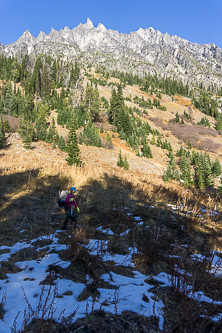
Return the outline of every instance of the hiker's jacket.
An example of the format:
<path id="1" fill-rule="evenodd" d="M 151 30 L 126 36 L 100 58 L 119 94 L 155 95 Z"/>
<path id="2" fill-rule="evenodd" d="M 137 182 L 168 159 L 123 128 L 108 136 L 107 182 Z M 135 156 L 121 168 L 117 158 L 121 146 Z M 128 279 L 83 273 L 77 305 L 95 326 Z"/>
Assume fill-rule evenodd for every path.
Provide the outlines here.
<path id="1" fill-rule="evenodd" d="M 69 208 L 70 209 L 74 206 L 77 208 L 78 207 L 75 201 L 75 199 L 74 194 L 73 196 L 70 192 L 70 195 L 69 193 L 65 201 L 65 206 Z M 70 202 L 70 199 L 72 199 L 74 200 Z"/>

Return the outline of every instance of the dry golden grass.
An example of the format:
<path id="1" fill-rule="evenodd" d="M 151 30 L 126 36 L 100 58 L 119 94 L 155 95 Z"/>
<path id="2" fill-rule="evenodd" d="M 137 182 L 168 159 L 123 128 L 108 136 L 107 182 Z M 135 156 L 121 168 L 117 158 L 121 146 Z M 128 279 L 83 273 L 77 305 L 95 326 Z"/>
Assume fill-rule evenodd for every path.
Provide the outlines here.
<path id="1" fill-rule="evenodd" d="M 192 196 L 192 191 L 186 190 L 181 186 L 174 182 L 164 183 L 162 180 L 162 173 L 164 169 L 156 166 L 155 161 L 137 157 L 120 140 L 115 141 L 116 149 L 110 150 L 95 147 L 81 146 L 81 155 L 82 159 L 86 164 L 82 167 L 68 166 L 65 161 L 66 153 L 62 152 L 58 149 L 52 149 L 51 145 L 44 142 L 33 143 L 34 148 L 30 150 L 23 149 L 21 140 L 16 137 L 16 134 L 11 134 L 8 140 L 9 146 L 2 151 L 0 163 L 1 175 L 18 175 L 24 172 L 39 170 L 36 178 L 42 179 L 55 176 L 58 180 L 58 187 L 63 187 L 59 183 L 63 178 L 67 178 L 68 182 L 65 186 L 75 185 L 79 190 L 90 181 L 93 180 L 99 183 L 104 183 L 105 188 L 106 180 L 114 177 L 124 184 L 125 183 L 131 184 L 134 194 L 137 193 L 141 197 L 151 198 L 156 202 L 165 200 L 170 192 L 169 200 L 174 202 L 180 197 L 188 197 Z M 124 156 L 126 153 L 131 168 L 127 171 L 116 166 L 120 147 Z M 23 185 L 28 188 L 28 181 Z"/>

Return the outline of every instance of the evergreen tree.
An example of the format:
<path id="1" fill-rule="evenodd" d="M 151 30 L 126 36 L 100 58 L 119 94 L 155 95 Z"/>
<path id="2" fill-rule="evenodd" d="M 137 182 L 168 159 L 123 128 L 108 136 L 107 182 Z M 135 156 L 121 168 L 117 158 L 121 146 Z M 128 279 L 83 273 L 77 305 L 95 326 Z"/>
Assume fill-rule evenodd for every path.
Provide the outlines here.
<path id="1" fill-rule="evenodd" d="M 217 122 L 215 128 L 217 129 L 215 130 L 222 131 L 222 117 L 220 117 Z"/>
<path id="2" fill-rule="evenodd" d="M 45 140 L 47 135 L 47 127 L 48 127 L 47 123 L 46 118 L 48 115 L 48 109 L 47 105 L 45 105 L 41 104 L 38 111 L 38 115 L 35 126 L 36 130 L 36 135 L 37 139 L 41 140 Z"/>
<path id="3" fill-rule="evenodd" d="M 180 160 L 180 169 L 181 173 L 180 177 L 183 181 L 184 179 L 185 186 L 189 187 L 192 183 L 191 171 L 189 162 L 185 156 L 183 155 Z"/>
<path id="4" fill-rule="evenodd" d="M 204 183 L 206 187 L 213 187 L 214 184 L 212 174 L 211 167 L 211 163 L 209 159 L 209 155 L 205 154 L 202 158 L 202 166 L 204 178 Z"/>
<path id="5" fill-rule="evenodd" d="M 4 125 L 2 115 L 0 118 L 0 148 L 3 148 L 4 145 L 5 135 Z"/>
<path id="6" fill-rule="evenodd" d="M 189 138 L 188 143 L 188 149 L 192 149 L 192 146 Z"/>
<path id="7" fill-rule="evenodd" d="M 155 135 L 153 135 L 150 143 L 153 145 L 157 144 L 156 143 L 155 139 Z"/>
<path id="8" fill-rule="evenodd" d="M 3 91 L 4 103 L 4 107 L 10 109 L 11 99 L 13 94 L 12 91 L 11 82 L 7 82 L 5 86 Z"/>
<path id="9" fill-rule="evenodd" d="M 33 148 L 31 146 L 32 139 L 29 132 L 27 131 L 25 134 L 23 141 L 23 146 L 25 149 L 29 149 Z"/>
<path id="10" fill-rule="evenodd" d="M 125 107 L 123 95 L 122 86 L 120 83 L 117 87 L 117 94 L 114 88 L 112 92 L 112 96 L 110 102 L 110 108 L 109 112 L 110 118 L 111 123 L 112 123 L 116 126 L 117 126 L 119 132 L 121 131 L 123 122 Z"/>
<path id="11" fill-rule="evenodd" d="M 77 62 L 76 61 L 73 69 L 73 65 L 70 72 L 70 86 L 73 87 L 74 87 L 75 84 L 79 78 L 80 72 L 80 67 L 79 67 Z"/>
<path id="12" fill-rule="evenodd" d="M 222 194 L 222 176 L 220 182 L 221 180 L 221 183 L 219 187 L 218 186 L 218 191 L 220 194 L 221 196 Z"/>
<path id="13" fill-rule="evenodd" d="M 6 118 L 3 125 L 4 127 L 4 131 L 6 132 L 10 132 L 11 130 L 11 128 L 8 120 Z"/>
<path id="14" fill-rule="evenodd" d="M 191 156 L 191 165 L 195 165 L 196 154 L 194 150 L 193 149 Z"/>
<path id="15" fill-rule="evenodd" d="M 184 146 L 181 146 L 179 151 L 177 151 L 176 156 L 179 157 L 185 156 L 185 151 L 183 147 Z"/>
<path id="16" fill-rule="evenodd" d="M 156 143 L 157 147 L 161 147 L 162 142 L 161 141 L 161 137 L 159 135 L 157 139 L 157 145 Z"/>
<path id="17" fill-rule="evenodd" d="M 216 159 L 212 165 L 211 169 L 212 173 L 212 174 L 214 178 L 221 175 L 221 166 L 220 162 L 218 158 L 216 158 Z"/>
<path id="18" fill-rule="evenodd" d="M 30 149 L 32 148 L 31 145 L 32 140 L 35 135 L 34 130 L 33 124 L 27 121 L 23 118 L 21 118 L 19 124 L 19 129 L 18 131 L 22 139 L 23 143 L 23 147 L 26 149 Z"/>
<path id="19" fill-rule="evenodd" d="M 65 151 L 66 147 L 66 145 L 64 137 L 61 135 L 59 139 L 59 141 L 58 145 L 60 149 L 60 150 Z"/>
<path id="20" fill-rule="evenodd" d="M 143 148 L 143 156 L 147 158 L 153 158 L 153 157 L 150 146 L 148 145 L 146 141 L 144 141 Z"/>
<path id="21" fill-rule="evenodd" d="M 178 111 L 176 114 L 176 123 L 179 123 L 180 119 L 179 118 Z"/>
<path id="22" fill-rule="evenodd" d="M 93 87 L 92 86 L 88 86 L 86 89 L 85 95 L 83 103 L 83 106 L 86 112 L 88 112 L 89 116 L 88 119 L 92 119 L 94 121 L 99 121 L 100 109 L 100 101 L 98 89 L 93 89 Z"/>
<path id="23" fill-rule="evenodd" d="M 52 121 L 51 128 L 52 142 L 58 143 L 57 142 L 57 132 L 54 118 L 53 116 Z"/>
<path id="24" fill-rule="evenodd" d="M 122 156 L 121 149 L 119 151 L 118 161 L 117 162 L 117 166 L 122 167 L 124 167 L 124 161 Z"/>
<path id="25" fill-rule="evenodd" d="M 129 164 L 126 156 L 125 154 L 124 163 L 124 168 L 125 170 L 129 170 Z"/>
<path id="26" fill-rule="evenodd" d="M 166 182 L 170 180 L 171 179 L 175 180 L 179 180 L 179 174 L 174 155 L 172 155 L 172 157 L 170 161 L 168 162 L 167 169 L 164 173 L 163 178 L 164 181 Z"/>
<path id="27" fill-rule="evenodd" d="M 205 187 L 204 178 L 202 162 L 202 159 L 199 153 L 196 153 L 195 159 L 194 162 L 194 183 L 196 188 L 200 189 L 204 189 Z"/>
<path id="28" fill-rule="evenodd" d="M 66 150 L 68 154 L 68 156 L 66 159 L 68 165 L 72 165 L 74 164 L 77 166 L 82 166 L 83 164 L 83 163 L 80 157 L 80 150 L 78 144 L 76 132 L 76 126 L 75 117 L 73 117 L 71 126 L 67 142 Z"/>
<path id="29" fill-rule="evenodd" d="M 99 133 L 99 131 L 91 121 L 89 121 L 84 129 L 83 133 L 81 137 L 81 141 L 88 145 L 94 146 L 101 147 L 101 139 Z"/>
<path id="30" fill-rule="evenodd" d="M 42 62 L 40 55 L 39 57 L 37 57 L 34 67 L 33 72 L 31 79 L 30 85 L 31 87 L 31 93 L 34 94 L 35 94 L 36 92 L 37 96 L 41 96 L 42 91 L 42 76 L 41 78 Z"/>

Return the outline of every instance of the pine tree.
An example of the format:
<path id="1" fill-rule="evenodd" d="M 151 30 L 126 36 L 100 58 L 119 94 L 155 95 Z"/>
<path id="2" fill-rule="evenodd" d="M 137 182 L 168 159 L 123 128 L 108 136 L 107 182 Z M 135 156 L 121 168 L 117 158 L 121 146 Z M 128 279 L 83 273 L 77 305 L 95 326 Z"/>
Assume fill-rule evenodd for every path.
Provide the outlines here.
<path id="1" fill-rule="evenodd" d="M 57 138 L 57 134 L 55 122 L 54 117 L 52 119 L 51 129 L 52 137 L 52 142 L 55 142 L 56 144 Z"/>
<path id="2" fill-rule="evenodd" d="M 204 178 L 204 183 L 206 187 L 213 187 L 214 184 L 213 180 L 211 168 L 211 164 L 210 160 L 209 155 L 205 154 L 202 158 L 202 166 Z"/>
<path id="3" fill-rule="evenodd" d="M 98 89 L 93 89 L 93 87 L 89 86 L 86 89 L 85 95 L 83 103 L 83 106 L 86 112 L 88 112 L 90 118 L 94 121 L 99 121 L 100 109 L 100 104 L 101 106 Z"/>
<path id="4" fill-rule="evenodd" d="M 12 96 L 13 96 L 12 91 L 11 82 L 7 82 L 4 88 L 3 94 L 4 98 L 4 107 L 10 109 L 10 105 Z"/>
<path id="5" fill-rule="evenodd" d="M 164 182 L 168 182 L 171 178 L 171 167 L 170 163 L 168 163 L 166 171 L 164 171 L 163 178 L 163 180 Z"/>
<path id="6" fill-rule="evenodd" d="M 194 150 L 193 149 L 191 156 L 191 165 L 195 165 L 196 154 Z"/>
<path id="7" fill-rule="evenodd" d="M 222 176 L 220 181 L 221 181 L 220 187 L 219 185 L 218 187 L 218 191 L 220 194 L 221 196 L 222 194 Z"/>
<path id="8" fill-rule="evenodd" d="M 59 139 L 59 141 L 58 145 L 60 149 L 61 150 L 65 151 L 66 147 L 66 145 L 64 137 L 61 135 Z"/>
<path id="9" fill-rule="evenodd" d="M 150 143 L 153 145 L 157 144 L 156 143 L 155 139 L 155 135 L 153 135 Z"/>
<path id="10" fill-rule="evenodd" d="M 178 111 L 176 114 L 176 123 L 179 123 L 180 119 L 179 118 Z"/>
<path id="11" fill-rule="evenodd" d="M 181 146 L 179 151 L 177 151 L 176 156 L 179 157 L 185 156 L 185 151 L 183 147 L 184 146 Z"/>
<path id="12" fill-rule="evenodd" d="M 164 173 L 163 178 L 164 181 L 167 182 L 171 179 L 175 180 L 179 180 L 179 174 L 176 162 L 174 155 L 172 155 L 172 157 L 170 161 L 168 162 L 167 169 Z"/>
<path id="13" fill-rule="evenodd" d="M 27 121 L 23 118 L 21 118 L 19 124 L 19 130 L 18 130 L 23 142 L 23 147 L 26 149 L 31 149 L 31 143 L 34 136 L 34 129 L 33 124 Z"/>
<path id="14" fill-rule="evenodd" d="M 115 124 L 116 120 L 117 116 L 116 118 L 117 112 L 117 96 L 116 91 L 114 88 L 112 91 L 112 95 L 110 101 L 109 118 L 110 122 L 114 124 Z"/>
<path id="15" fill-rule="evenodd" d="M 6 119 L 5 118 L 4 125 L 4 131 L 6 132 L 10 132 L 11 130 L 11 128 L 8 120 Z"/>
<path id="16" fill-rule="evenodd" d="M 215 130 L 222 131 L 222 117 L 220 117 L 217 122 L 215 128 L 217 129 Z"/>
<path id="17" fill-rule="evenodd" d="M 66 150 L 68 154 L 68 156 L 66 159 L 68 165 L 72 165 L 74 164 L 77 166 L 82 166 L 83 164 L 83 163 L 80 157 L 80 150 L 78 144 L 76 132 L 76 124 L 75 117 L 73 117 L 71 126 L 67 142 Z"/>
<path id="18" fill-rule="evenodd" d="M 189 138 L 188 143 L 188 149 L 192 149 L 192 146 Z"/>
<path id="19" fill-rule="evenodd" d="M 173 156 L 170 161 L 171 169 L 171 173 L 172 179 L 177 180 L 179 179 L 179 174 L 176 162 L 174 155 Z"/>
<path id="20" fill-rule="evenodd" d="M 129 164 L 126 156 L 125 154 L 124 163 L 124 168 L 125 170 L 129 170 Z"/>
<path id="21" fill-rule="evenodd" d="M 117 162 L 117 166 L 124 167 L 124 163 L 121 151 L 121 148 L 119 151 L 118 161 Z"/>
<path id="22" fill-rule="evenodd" d="M 32 139 L 28 131 L 25 133 L 25 135 L 23 141 L 23 146 L 25 149 L 29 149 L 33 148 L 31 146 Z"/>
<path id="23" fill-rule="evenodd" d="M 159 135 L 157 139 L 157 145 L 156 143 L 157 147 L 161 147 L 162 142 L 161 141 L 161 137 Z"/>
<path id="24" fill-rule="evenodd" d="M 220 162 L 218 158 L 216 158 L 216 159 L 212 165 L 211 169 L 212 173 L 212 174 L 214 178 L 221 175 L 221 166 Z"/>
<path id="25" fill-rule="evenodd" d="M 84 129 L 83 134 L 81 138 L 86 145 L 97 146 L 97 147 L 101 147 L 101 139 L 99 134 L 99 130 L 95 127 L 94 123 L 91 122 L 93 121 L 89 121 Z"/>
<path id="26" fill-rule="evenodd" d="M 148 145 L 146 141 L 144 141 L 143 148 L 143 156 L 147 158 L 153 158 L 153 157 L 150 146 Z"/>
<path id="27" fill-rule="evenodd" d="M 47 135 L 47 127 L 48 127 L 47 123 L 46 118 L 48 115 L 48 109 L 47 105 L 45 105 L 41 104 L 38 111 L 38 115 L 35 126 L 36 130 L 36 133 L 37 139 L 41 140 L 45 140 Z"/>
<path id="28" fill-rule="evenodd" d="M 4 145 L 5 135 L 4 125 L 2 115 L 0 118 L 0 148 L 3 148 Z"/>
<path id="29" fill-rule="evenodd" d="M 185 186 L 189 187 L 192 183 L 191 170 L 189 162 L 185 156 L 182 156 L 180 160 L 180 169 L 181 173 L 180 177 L 183 181 L 184 179 Z"/>
<path id="30" fill-rule="evenodd" d="M 203 171 L 202 163 L 202 159 L 199 153 L 196 153 L 195 159 L 194 162 L 194 183 L 196 188 L 200 189 L 204 189 L 205 187 Z"/>

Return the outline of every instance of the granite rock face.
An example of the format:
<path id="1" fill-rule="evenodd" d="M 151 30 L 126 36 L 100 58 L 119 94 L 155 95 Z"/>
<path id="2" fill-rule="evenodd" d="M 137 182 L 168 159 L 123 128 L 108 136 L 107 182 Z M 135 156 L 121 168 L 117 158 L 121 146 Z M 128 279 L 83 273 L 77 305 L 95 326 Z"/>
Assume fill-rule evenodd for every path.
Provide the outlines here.
<path id="1" fill-rule="evenodd" d="M 41 31 L 36 38 L 27 30 L 23 34 L 16 42 L 4 46 L 0 43 L 0 53 L 9 56 L 15 56 L 19 58 L 23 54 L 35 55 L 40 54 L 48 54 L 71 61 L 77 60 L 85 64 L 89 63 L 95 66 L 100 65 L 104 66 L 107 70 L 116 69 L 142 75 L 150 72 L 172 77 L 176 79 L 181 79 L 184 83 L 193 84 L 197 84 L 201 82 L 207 87 L 213 84 L 219 87 L 222 83 L 222 50 L 214 44 L 206 44 L 200 45 L 181 38 L 177 36 L 171 36 L 167 33 L 163 34 L 159 31 L 152 28 L 140 29 L 136 31 L 125 34 L 113 30 L 109 30 L 101 23 L 95 28 L 91 20 L 87 18 L 87 23 L 79 25 L 71 30 L 67 27 L 58 31 L 52 28 L 48 35 Z"/>

